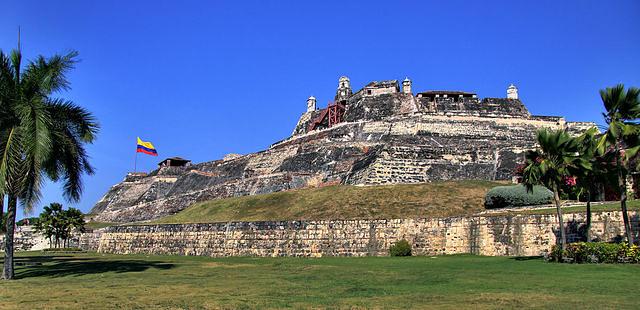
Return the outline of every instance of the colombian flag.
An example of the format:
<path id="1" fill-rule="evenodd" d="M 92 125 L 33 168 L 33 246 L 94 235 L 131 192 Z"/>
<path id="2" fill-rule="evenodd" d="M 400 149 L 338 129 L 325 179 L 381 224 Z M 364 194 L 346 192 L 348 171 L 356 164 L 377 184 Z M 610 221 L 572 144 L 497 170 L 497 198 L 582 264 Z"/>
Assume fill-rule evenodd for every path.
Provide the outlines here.
<path id="1" fill-rule="evenodd" d="M 142 153 L 153 156 L 158 156 L 157 152 L 155 148 L 152 143 L 142 141 L 138 136 L 137 141 L 137 150 L 136 152 Z"/>

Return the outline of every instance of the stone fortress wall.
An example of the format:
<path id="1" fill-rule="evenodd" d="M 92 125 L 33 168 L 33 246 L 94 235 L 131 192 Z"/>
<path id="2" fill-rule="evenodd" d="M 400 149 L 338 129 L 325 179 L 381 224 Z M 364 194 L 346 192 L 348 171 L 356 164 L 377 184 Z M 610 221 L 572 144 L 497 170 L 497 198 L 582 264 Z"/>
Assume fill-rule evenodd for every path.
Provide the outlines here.
<path id="1" fill-rule="evenodd" d="M 246 222 L 112 226 L 97 232 L 83 235 L 80 243 L 88 249 L 97 250 L 102 253 L 127 254 L 150 254 L 193 255 L 218 257 L 237 256 L 257 256 L 261 257 L 278 256 L 312 257 L 333 256 L 387 256 L 389 246 L 401 239 L 407 239 L 412 245 L 414 255 L 460 254 L 465 253 L 494 256 L 529 256 L 542 255 L 555 245 L 558 225 L 555 214 L 543 215 L 482 215 L 466 217 L 417 219 L 367 220 L 288 221 L 260 222 Z M 618 211 L 593 213 L 592 234 L 597 240 L 612 241 L 620 239 L 623 234 L 622 214 Z M 583 213 L 570 213 L 565 215 L 569 242 L 580 241 L 585 217 Z M 630 212 L 634 231 L 638 233 L 640 213 Z"/>
<path id="2" fill-rule="evenodd" d="M 341 76 L 335 99 L 344 109 L 337 118 L 340 122 L 332 123 L 329 108 L 317 109 L 315 97 L 307 100 L 307 109 L 298 122 L 291 137 L 273 144 L 270 148 L 264 151 L 181 167 L 161 167 L 147 175 L 128 178 L 112 187 L 92 209 L 96 221 L 123 223 L 148 220 L 173 214 L 197 202 L 221 198 L 267 193 L 327 184 L 373 185 L 468 179 L 493 180 L 509 180 L 524 151 L 535 146 L 535 132 L 541 128 L 565 128 L 576 134 L 595 124 L 589 123 L 566 122 L 562 117 L 532 116 L 518 97 L 516 88 L 509 86 L 507 98 L 479 98 L 473 93 L 457 91 L 428 91 L 414 95 L 411 91 L 411 81 L 405 78 L 401 88 L 397 80 L 370 83 L 357 92 L 352 92 L 349 79 Z"/>
<path id="3" fill-rule="evenodd" d="M 49 248 L 49 242 L 41 233 L 36 231 L 34 226 L 17 226 L 14 235 L 14 249 L 17 251 L 31 251 L 40 250 L 44 249 Z M 5 235 L 3 232 L 0 236 L 0 248 L 4 248 L 4 239 Z"/>

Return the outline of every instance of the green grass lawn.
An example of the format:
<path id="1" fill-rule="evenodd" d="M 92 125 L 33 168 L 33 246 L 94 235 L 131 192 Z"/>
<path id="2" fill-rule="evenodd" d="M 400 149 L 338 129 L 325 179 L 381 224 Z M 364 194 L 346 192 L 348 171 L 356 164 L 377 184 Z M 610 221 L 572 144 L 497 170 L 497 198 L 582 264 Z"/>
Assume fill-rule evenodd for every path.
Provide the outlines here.
<path id="1" fill-rule="evenodd" d="M 18 281 L 0 282 L 0 308 L 32 309 L 37 308 L 63 309 L 83 308 L 92 309 L 115 308 L 173 309 L 186 308 L 372 308 L 521 308 L 526 307 L 568 309 L 637 308 L 637 290 L 640 265 L 577 265 L 546 263 L 537 258 L 483 257 L 466 255 L 452 256 L 395 258 L 387 257 L 348 258 L 227 258 L 219 259 L 200 257 L 80 254 L 55 256 L 44 256 L 39 253 L 22 253 L 19 258 Z"/>
<path id="2" fill-rule="evenodd" d="M 294 220 L 366 219 L 371 218 L 404 218 L 439 217 L 469 215 L 484 210 L 484 196 L 489 189 L 505 183 L 486 181 L 448 181 L 417 184 L 362 186 L 339 185 L 316 188 L 310 188 L 265 194 L 213 200 L 195 204 L 177 214 L 159 219 L 155 223 L 179 223 L 241 221 Z"/>

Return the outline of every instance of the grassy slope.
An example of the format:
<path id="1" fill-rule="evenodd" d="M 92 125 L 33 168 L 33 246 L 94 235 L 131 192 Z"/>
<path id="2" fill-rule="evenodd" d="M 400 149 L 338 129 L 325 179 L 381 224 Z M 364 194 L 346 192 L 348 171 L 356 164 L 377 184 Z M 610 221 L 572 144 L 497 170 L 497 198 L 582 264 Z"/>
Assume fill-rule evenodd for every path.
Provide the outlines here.
<path id="1" fill-rule="evenodd" d="M 405 218 L 435 216 L 448 216 L 472 214 L 483 210 L 484 196 L 487 190 L 502 183 L 483 181 L 451 181 L 422 184 L 372 186 L 364 187 L 339 185 L 320 188 L 313 188 L 266 194 L 215 200 L 196 204 L 175 215 L 160 219 L 158 223 L 178 223 L 232 221 L 289 220 L 312 219 L 351 219 L 374 218 Z"/>
<path id="2" fill-rule="evenodd" d="M 79 254 L 71 256 L 57 257 L 40 256 L 36 253 L 22 253 L 16 281 L 2 282 L 0 292 L 0 308 L 17 309 L 51 308 L 76 309 L 133 308 L 156 309 L 199 308 L 348 308 L 456 308 L 578 308 L 582 309 L 625 308 L 637 308 L 637 280 L 640 275 L 640 265 L 577 265 L 546 263 L 539 259 L 517 259 L 506 257 L 453 256 L 396 258 L 386 257 L 305 259 L 299 258 L 231 258 L 217 259 L 202 257 Z M 38 262 L 44 264 L 26 266 Z"/>

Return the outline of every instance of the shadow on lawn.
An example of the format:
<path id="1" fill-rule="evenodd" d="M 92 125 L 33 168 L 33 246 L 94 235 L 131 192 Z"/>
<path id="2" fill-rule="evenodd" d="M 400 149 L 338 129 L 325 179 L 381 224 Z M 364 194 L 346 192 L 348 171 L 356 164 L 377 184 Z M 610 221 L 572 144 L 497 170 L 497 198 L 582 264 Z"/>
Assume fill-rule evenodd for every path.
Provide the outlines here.
<path id="1" fill-rule="evenodd" d="M 16 278 L 41 277 L 83 276 L 81 275 L 96 274 L 110 272 L 120 273 L 135 272 L 141 272 L 151 268 L 166 270 L 176 267 L 174 264 L 155 261 L 137 260 L 109 260 L 90 258 L 82 258 L 66 256 L 27 256 L 16 258 Z"/>
<path id="2" fill-rule="evenodd" d="M 510 258 L 511 259 L 519 261 L 537 260 L 540 260 L 544 258 L 544 256 L 518 256 Z"/>

